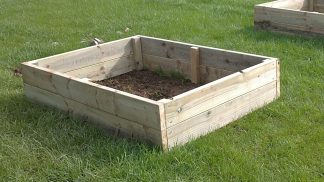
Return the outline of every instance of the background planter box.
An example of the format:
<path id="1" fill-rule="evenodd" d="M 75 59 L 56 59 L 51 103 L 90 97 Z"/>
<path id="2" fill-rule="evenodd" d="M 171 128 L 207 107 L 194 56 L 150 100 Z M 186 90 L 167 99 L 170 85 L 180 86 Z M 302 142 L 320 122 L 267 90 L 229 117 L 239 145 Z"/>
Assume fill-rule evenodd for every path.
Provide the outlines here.
<path id="1" fill-rule="evenodd" d="M 75 117 L 91 121 L 115 135 L 142 139 L 160 146 L 164 149 L 169 149 L 177 145 L 183 144 L 191 140 L 223 126 L 272 101 L 280 95 L 279 72 L 279 59 L 242 53 L 148 37 L 142 36 L 135 36 L 103 44 L 37 60 L 23 63 L 22 68 L 25 93 L 30 100 L 52 106 L 67 112 Z M 91 82 L 100 80 L 119 75 L 136 69 L 140 70 L 144 68 L 151 70 L 161 69 L 167 72 L 178 72 L 194 82 L 200 82 L 204 85 L 169 99 L 155 101 Z"/>
<path id="2" fill-rule="evenodd" d="M 278 0 L 280 1 L 275 1 L 258 5 L 255 8 L 254 24 L 256 28 L 266 29 L 274 31 L 279 31 L 297 33 L 304 33 L 319 34 L 324 35 L 324 0 Z"/>

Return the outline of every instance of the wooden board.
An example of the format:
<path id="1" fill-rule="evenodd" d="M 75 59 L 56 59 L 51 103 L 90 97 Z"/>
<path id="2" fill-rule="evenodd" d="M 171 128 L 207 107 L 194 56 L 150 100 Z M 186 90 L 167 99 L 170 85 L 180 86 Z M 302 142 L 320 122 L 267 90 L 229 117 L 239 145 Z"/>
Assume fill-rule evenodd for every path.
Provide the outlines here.
<path id="1" fill-rule="evenodd" d="M 294 3 L 287 0 L 284 1 L 276 1 L 272 2 L 272 6 L 268 3 L 255 6 L 255 17 L 254 15 L 255 28 L 264 29 L 274 31 L 282 31 L 292 33 L 299 33 L 320 34 L 320 35 L 324 34 L 324 14 L 316 12 L 312 12 L 308 11 L 310 3 L 309 5 L 307 0 L 307 10 L 293 9 L 285 9 L 285 6 L 281 6 L 280 2 L 287 2 Z M 316 4 L 315 7 L 316 10 Z"/>
<path id="2" fill-rule="evenodd" d="M 111 134 L 117 136 L 124 136 L 126 137 L 143 139 L 155 144 L 161 144 L 162 139 L 161 136 L 161 130 L 150 128 L 145 126 L 117 116 L 97 109 L 73 100 L 33 86 L 24 83 L 25 95 L 32 101 L 34 101 L 51 106 L 63 111 L 67 112 L 74 117 L 84 119 L 90 121 L 106 130 Z"/>
<path id="3" fill-rule="evenodd" d="M 191 79 L 191 67 L 190 63 L 187 62 L 182 60 L 176 60 L 165 58 L 149 55 L 144 54 L 143 57 L 144 67 L 152 71 L 156 71 L 161 69 L 167 73 L 170 72 L 174 72 L 182 74 L 186 79 Z M 203 65 L 199 65 L 200 71 L 199 70 L 200 75 L 200 81 L 203 83 L 208 83 L 234 73 L 234 71 L 230 71 Z"/>
<path id="4" fill-rule="evenodd" d="M 218 106 L 209 109 L 200 114 L 188 119 L 177 125 L 168 128 L 168 140 L 169 148 L 186 143 L 191 140 L 197 138 L 210 132 L 214 130 L 224 126 L 239 118 L 256 109 L 263 106 L 268 103 L 272 101 L 276 98 L 276 82 L 274 81 L 270 83 L 245 94 L 239 96 L 233 99 L 229 100 L 222 104 Z"/>
<path id="5" fill-rule="evenodd" d="M 130 37 L 125 39 L 119 40 L 90 47 L 85 48 L 65 53 L 52 56 L 37 60 L 37 65 L 43 67 L 51 69 L 57 71 L 61 72 L 65 72 L 70 71 L 102 62 L 123 57 L 128 56 L 133 53 L 132 46 L 132 42 Z"/>
<path id="6" fill-rule="evenodd" d="M 314 0 L 313 5 L 314 3 L 314 11 L 322 13 L 324 13 L 324 0 Z"/>
<path id="7" fill-rule="evenodd" d="M 306 12 L 309 8 L 309 1 L 311 0 L 276 0 L 278 1 L 274 1 L 261 4 L 261 6 L 265 7 L 278 8 L 284 9 L 299 10 L 306 10 Z"/>
<path id="8" fill-rule="evenodd" d="M 134 57 L 134 59 L 137 71 L 138 70 L 142 70 L 143 68 L 143 60 L 142 55 L 141 40 L 139 36 L 132 38 L 133 43 Z"/>
<path id="9" fill-rule="evenodd" d="M 23 64 L 22 68 L 24 83 L 34 86 L 61 96 L 65 97 L 112 114 L 155 129 L 163 129 L 166 127 L 160 123 L 159 105 L 155 102 L 151 100 L 103 86 L 84 80 L 82 80 L 60 73 L 49 70 L 45 68 L 41 68 L 34 65 L 27 64 Z"/>
<path id="10" fill-rule="evenodd" d="M 94 81 L 101 80 L 109 78 L 123 74 L 128 72 L 134 70 L 136 66 L 132 56 L 130 54 L 129 56 L 117 58 L 118 59 L 112 59 L 104 62 L 100 62 L 96 64 L 93 64 L 89 66 L 74 70 L 66 72 L 65 72 L 67 75 L 72 76 L 79 78 L 87 78 Z"/>
<path id="11" fill-rule="evenodd" d="M 149 37 L 141 36 L 142 49 L 143 55 L 150 56 L 154 56 L 169 59 L 175 61 L 173 62 L 179 61 L 183 62 L 190 63 L 190 51 L 191 47 L 198 47 L 200 55 L 200 63 L 202 66 L 206 66 L 218 69 L 221 69 L 234 72 L 239 71 L 262 62 L 261 61 L 270 57 L 258 56 L 256 55 L 218 49 L 209 47 L 183 43 L 174 41 L 170 41 L 163 39 L 158 39 Z"/>
<path id="12" fill-rule="evenodd" d="M 77 118 L 91 121 L 115 135 L 142 139 L 161 146 L 166 150 L 200 136 L 210 131 L 225 125 L 280 96 L 280 78 L 279 60 L 274 58 L 225 50 L 142 36 L 136 36 L 50 57 L 28 62 L 21 64 L 26 96 L 31 100 L 55 107 L 68 113 Z M 182 74 L 187 78 L 206 84 L 172 98 L 155 101 L 91 82 L 91 80 L 100 80 L 128 72 L 135 69 L 141 70 L 143 66 L 151 70 L 162 69 L 165 73 L 177 72 Z M 198 51 L 191 52 L 193 46 Z"/>
<path id="13" fill-rule="evenodd" d="M 200 83 L 200 63 L 199 48 L 197 47 L 191 47 L 191 64 L 190 62 L 191 66 L 190 65 L 191 69 L 191 81 L 196 84 Z"/>
<path id="14" fill-rule="evenodd" d="M 262 63 L 247 69 L 242 72 L 238 72 L 195 89 L 174 97 L 171 101 L 165 104 L 165 110 L 166 114 L 167 128 L 177 124 L 189 118 L 199 114 L 211 108 L 226 102 L 227 101 L 251 91 L 276 80 L 277 80 L 277 63 L 275 59 L 269 59 Z"/>

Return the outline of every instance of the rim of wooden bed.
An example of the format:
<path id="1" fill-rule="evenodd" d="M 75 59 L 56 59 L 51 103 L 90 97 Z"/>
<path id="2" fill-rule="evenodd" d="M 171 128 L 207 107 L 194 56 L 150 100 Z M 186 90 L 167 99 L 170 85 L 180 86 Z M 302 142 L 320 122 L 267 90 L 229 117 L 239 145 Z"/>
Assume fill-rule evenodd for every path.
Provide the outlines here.
<path id="1" fill-rule="evenodd" d="M 273 1 L 260 4 L 256 5 L 256 7 L 265 8 L 269 8 L 294 12 L 306 13 L 313 14 L 315 15 L 320 14 L 324 15 L 324 12 L 319 12 L 315 11 L 314 6 L 314 0 L 275 0 L 277 1 Z M 307 4 L 306 5 L 302 4 L 297 4 L 297 6 L 299 7 L 294 7 L 296 4 L 292 4 L 295 2 L 296 3 L 303 3 L 307 2 Z M 284 4 L 286 3 L 292 3 L 290 4 Z M 306 8 L 308 9 L 305 9 Z"/>
<path id="2" fill-rule="evenodd" d="M 28 61 L 21 63 L 21 64 L 36 68 L 40 70 L 61 76 L 71 80 L 73 80 L 81 83 L 88 84 L 97 88 L 117 93 L 122 95 L 127 96 L 149 103 L 158 105 L 163 104 L 169 103 L 174 101 L 179 100 L 193 93 L 197 92 L 201 92 L 204 90 L 209 88 L 214 85 L 220 84 L 225 81 L 236 77 L 244 74 L 245 73 L 263 66 L 264 65 L 277 60 L 277 58 L 270 57 L 264 56 L 229 50 L 199 45 L 187 43 L 165 39 L 146 36 L 140 35 L 133 36 L 108 42 L 101 44 L 79 49 L 67 52 L 38 59 L 32 61 Z M 99 47 L 102 45 L 108 44 L 131 38 L 137 38 L 144 37 L 164 41 L 181 44 L 194 47 L 213 49 L 219 51 L 225 51 L 231 53 L 235 53 L 250 56 L 255 56 L 261 58 L 265 58 L 261 62 L 254 65 L 246 68 L 240 71 L 235 72 L 231 74 L 202 85 L 198 87 L 173 97 L 170 99 L 163 98 L 163 99 L 157 101 L 147 98 L 126 92 L 106 86 L 98 84 L 93 82 L 88 78 L 79 78 L 72 76 L 67 73 L 63 73 L 49 68 L 46 68 L 42 66 L 38 66 L 38 62 L 47 59 L 62 56 L 83 50 L 88 49 L 92 47 Z"/>

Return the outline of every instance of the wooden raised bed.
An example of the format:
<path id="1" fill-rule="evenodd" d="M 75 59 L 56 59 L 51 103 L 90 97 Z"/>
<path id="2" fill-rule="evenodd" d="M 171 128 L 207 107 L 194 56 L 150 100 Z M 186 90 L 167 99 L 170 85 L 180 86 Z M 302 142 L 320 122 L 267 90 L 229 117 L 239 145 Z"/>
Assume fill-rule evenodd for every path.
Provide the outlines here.
<path id="1" fill-rule="evenodd" d="M 191 140 L 223 126 L 272 101 L 280 96 L 279 73 L 279 59 L 267 57 L 172 41 L 143 36 L 132 37 L 53 56 L 37 60 L 22 63 L 22 69 L 25 93 L 28 99 L 55 107 L 66 112 L 75 117 L 91 121 L 115 135 L 142 139 L 160 146 L 164 149 L 169 149 L 177 145 L 183 144 Z M 171 98 L 167 98 L 155 101 L 94 83 L 92 82 L 123 74 L 136 69 L 140 70 L 144 68 L 151 70 L 161 69 L 167 72 L 178 72 L 194 82 L 202 83 L 202 86 Z"/>
<path id="2" fill-rule="evenodd" d="M 324 0 L 279 0 L 271 2 L 262 4 L 255 6 L 255 11 L 254 22 L 255 28 L 259 28 L 274 31 L 294 33 L 304 33 L 311 34 L 324 35 Z"/>

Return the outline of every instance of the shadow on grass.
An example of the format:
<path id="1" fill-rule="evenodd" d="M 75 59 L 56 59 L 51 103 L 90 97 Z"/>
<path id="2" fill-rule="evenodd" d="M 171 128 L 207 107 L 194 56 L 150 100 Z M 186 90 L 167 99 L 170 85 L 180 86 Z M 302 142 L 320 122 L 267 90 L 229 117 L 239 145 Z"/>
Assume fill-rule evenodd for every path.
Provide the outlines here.
<path id="1" fill-rule="evenodd" d="M 105 161 L 116 162 L 127 155 L 132 155 L 138 157 L 143 156 L 147 153 L 158 153 L 162 152 L 159 148 L 139 141 L 117 138 L 108 134 L 103 130 L 95 127 L 87 122 L 73 119 L 69 117 L 67 113 L 64 113 L 52 108 L 29 102 L 21 92 L 17 94 L 11 94 L 7 97 L 1 99 L 0 105 L 3 119 L 4 119 L 6 131 L 10 138 L 18 138 L 18 140 L 28 145 L 36 145 L 39 147 L 44 148 L 51 153 L 57 155 L 64 155 L 96 161 Z"/>

